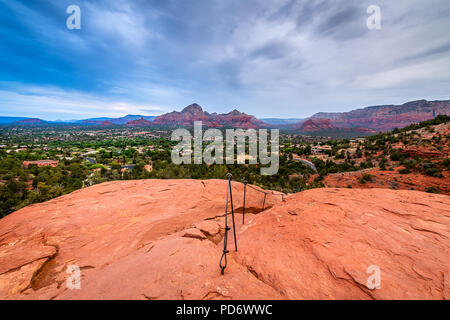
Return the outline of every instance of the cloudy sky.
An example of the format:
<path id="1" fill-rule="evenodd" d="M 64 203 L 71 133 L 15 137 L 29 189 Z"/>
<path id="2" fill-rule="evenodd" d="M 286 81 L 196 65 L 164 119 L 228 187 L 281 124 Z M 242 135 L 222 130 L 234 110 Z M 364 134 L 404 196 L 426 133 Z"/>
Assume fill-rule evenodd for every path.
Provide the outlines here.
<path id="1" fill-rule="evenodd" d="M 438 100 L 450 98 L 450 1 L 446 0 L 257 0 L 0 0 L 0 116 L 30 116 L 53 120 L 132 114 L 155 115 L 182 108 L 195 101 L 211 112 L 227 112 L 235 108 L 258 117 L 303 118 L 320 111 L 346 111 L 370 105 L 397 104 L 419 99 Z M 67 30 L 67 7 L 74 4 L 81 8 L 81 30 Z M 369 30 L 366 24 L 370 4 L 381 7 L 381 30 Z"/>

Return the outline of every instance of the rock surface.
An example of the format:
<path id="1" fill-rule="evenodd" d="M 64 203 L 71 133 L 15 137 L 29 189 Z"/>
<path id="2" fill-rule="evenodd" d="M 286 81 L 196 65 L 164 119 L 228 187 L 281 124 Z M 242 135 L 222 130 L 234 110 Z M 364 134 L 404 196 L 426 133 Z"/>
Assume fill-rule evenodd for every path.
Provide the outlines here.
<path id="1" fill-rule="evenodd" d="M 102 183 L 47 202 L 26 207 L 0 220 L 0 299 L 378 299 L 444 299 L 449 297 L 449 250 L 450 200 L 448 196 L 411 191 L 338 189 L 316 189 L 286 197 L 276 192 L 269 192 L 266 201 L 266 210 L 261 212 L 263 195 L 252 189 L 247 189 L 247 212 L 242 226 L 242 184 L 233 183 L 233 196 L 236 212 L 236 225 L 238 252 L 234 251 L 233 229 L 229 234 L 228 266 L 223 277 L 218 266 L 223 244 L 226 180 L 140 180 Z M 369 290 L 366 286 L 367 268 L 375 264 L 381 268 L 381 289 Z M 71 290 L 66 287 L 68 265 L 77 265 L 81 270 L 81 290 Z"/>
<path id="2" fill-rule="evenodd" d="M 62 298 L 124 298 L 141 299 L 147 291 L 148 296 L 159 296 L 163 298 L 182 298 L 176 289 L 162 288 L 171 276 L 185 278 L 186 291 L 194 277 L 201 276 L 206 269 L 211 276 L 216 273 L 221 250 L 215 243 L 219 243 L 223 236 L 223 226 L 220 227 L 225 208 L 226 180 L 141 180 L 136 181 L 110 182 L 79 190 L 68 195 L 43 203 L 29 206 L 0 220 L 0 298 L 50 299 L 58 296 Z M 69 265 L 77 265 L 86 279 L 108 271 L 123 272 L 126 268 L 130 268 L 117 282 L 118 286 L 110 290 L 102 289 L 104 285 L 110 285 L 111 279 L 98 283 L 100 292 L 93 289 L 67 291 L 65 280 L 69 277 L 66 271 Z M 263 195 L 249 188 L 246 206 L 250 216 L 262 209 Z M 236 221 L 241 221 L 243 184 L 233 183 L 233 197 L 236 213 Z M 241 283 L 255 287 L 256 297 L 262 298 L 266 289 L 250 275 L 239 275 Z M 211 291 L 217 291 L 216 285 L 227 282 L 218 276 L 216 280 L 193 296 L 185 292 L 184 297 L 199 298 Z M 280 193 L 269 193 L 265 205 L 269 208 L 282 200 Z M 159 285 L 161 290 L 156 294 L 150 290 L 157 274 L 162 272 Z M 230 289 L 232 297 L 244 297 L 245 291 Z M 89 280 L 82 280 L 83 288 L 91 285 Z M 129 260 L 138 263 L 133 272 Z M 124 283 L 128 283 L 129 289 L 123 289 Z M 192 273 L 191 278 L 184 273 Z"/>
<path id="3" fill-rule="evenodd" d="M 259 215 L 249 225 L 242 228 L 239 237 L 241 250 L 235 255 L 235 259 L 250 270 L 261 281 L 267 284 L 286 299 L 447 299 L 450 295 L 449 279 L 450 263 L 449 249 L 450 201 L 448 196 L 427 194 L 415 191 L 394 191 L 379 189 L 364 190 L 350 189 L 320 189 L 311 190 L 288 197 L 285 202 Z M 378 266 L 380 270 L 381 289 L 369 290 L 366 285 L 369 275 L 366 270 L 371 266 Z"/>

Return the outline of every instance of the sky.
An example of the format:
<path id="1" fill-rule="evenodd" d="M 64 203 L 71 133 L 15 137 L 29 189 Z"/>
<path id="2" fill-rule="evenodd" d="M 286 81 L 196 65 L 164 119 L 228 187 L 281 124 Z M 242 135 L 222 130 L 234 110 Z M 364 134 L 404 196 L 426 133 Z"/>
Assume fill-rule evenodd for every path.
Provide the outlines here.
<path id="1" fill-rule="evenodd" d="M 231 0 L 0 0 L 0 116 L 18 116 L 37 117 L 48 120 L 66 120 L 96 117 L 118 117 L 128 114 L 157 115 L 183 108 L 192 103 L 198 103 L 209 112 L 225 113 L 235 109 L 263 118 L 305 118 L 317 112 L 342 112 L 373 105 L 400 104 L 414 100 L 450 100 L 450 1 L 442 0 Z M 66 11 L 69 5 L 78 5 L 81 12 L 81 29 L 68 30 L 66 22 L 70 15 Z M 366 10 L 371 4 L 381 8 L 381 29 L 368 29 L 366 22 L 370 15 Z"/>

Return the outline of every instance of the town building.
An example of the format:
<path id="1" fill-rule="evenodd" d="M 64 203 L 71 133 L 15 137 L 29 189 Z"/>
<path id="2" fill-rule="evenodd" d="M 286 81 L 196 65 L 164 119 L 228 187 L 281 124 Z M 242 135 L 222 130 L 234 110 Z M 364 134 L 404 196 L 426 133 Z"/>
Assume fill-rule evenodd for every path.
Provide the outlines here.
<path id="1" fill-rule="evenodd" d="M 323 154 L 329 151 L 331 152 L 332 151 L 332 147 L 328 145 L 324 145 L 322 146 L 312 146 L 311 149 L 311 153 L 314 154 Z"/>
<path id="2" fill-rule="evenodd" d="M 84 161 L 85 160 L 93 164 L 97 164 L 97 163 L 96 159 L 95 159 L 88 157 L 84 157 Z"/>

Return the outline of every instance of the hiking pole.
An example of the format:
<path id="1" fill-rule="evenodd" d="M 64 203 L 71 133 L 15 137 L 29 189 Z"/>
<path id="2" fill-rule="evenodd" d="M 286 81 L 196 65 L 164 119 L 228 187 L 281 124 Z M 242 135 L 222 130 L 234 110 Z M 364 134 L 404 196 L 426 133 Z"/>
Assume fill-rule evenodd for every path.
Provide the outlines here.
<path id="1" fill-rule="evenodd" d="M 228 180 L 227 191 L 226 200 L 225 219 L 225 225 L 224 244 L 223 253 L 220 260 L 219 265 L 221 269 L 221 273 L 223 276 L 224 272 L 224 271 L 227 266 L 227 256 L 226 256 L 229 252 L 227 249 L 228 232 L 230 229 L 228 226 L 227 222 L 228 208 L 228 200 L 230 188 L 229 188 L 231 176 L 230 178 L 227 174 Z M 221 263 L 224 262 L 224 264 Z"/>
<path id="2" fill-rule="evenodd" d="M 244 185 L 244 192 L 243 207 L 243 217 L 242 224 L 244 224 L 245 220 L 245 209 L 246 193 L 246 187 L 248 182 L 245 180 L 243 181 Z"/>
<path id="3" fill-rule="evenodd" d="M 230 203 L 232 216 L 233 228 L 234 237 L 235 247 L 235 251 L 238 251 L 237 246 L 236 235 L 235 220 L 234 213 L 234 209 L 232 195 L 232 184 L 231 186 L 232 174 L 228 172 L 227 176 L 229 180 L 230 199 Z"/>

